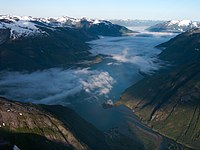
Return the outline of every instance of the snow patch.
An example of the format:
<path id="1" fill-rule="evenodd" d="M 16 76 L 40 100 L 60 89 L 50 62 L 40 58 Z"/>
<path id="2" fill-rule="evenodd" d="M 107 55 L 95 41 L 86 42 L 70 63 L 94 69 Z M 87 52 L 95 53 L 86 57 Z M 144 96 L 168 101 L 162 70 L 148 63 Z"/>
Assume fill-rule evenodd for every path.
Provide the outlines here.
<path id="1" fill-rule="evenodd" d="M 93 24 L 97 24 L 102 23 L 100 21 L 96 19 L 93 23 Z"/>
<path id="2" fill-rule="evenodd" d="M 45 33 L 38 28 L 36 26 L 34 23 L 30 22 L 31 18 L 27 17 L 19 17 L 19 18 L 7 16 L 3 17 L 1 15 L 0 19 L 2 19 L 3 18 L 8 20 L 12 22 L 4 22 L 2 21 L 0 25 L 0 28 L 3 29 L 10 29 L 10 34 L 11 32 L 10 37 L 12 39 L 16 39 L 22 37 L 32 36 L 38 34 Z M 20 19 L 22 20 L 17 20 Z"/>
<path id="3" fill-rule="evenodd" d="M 177 20 L 172 20 L 170 21 L 169 22 L 169 27 L 170 25 L 174 25 L 180 22 Z"/>
<path id="4" fill-rule="evenodd" d="M 21 150 L 15 145 L 14 145 L 13 150 Z"/>
<path id="5" fill-rule="evenodd" d="M 183 20 L 179 22 L 178 25 L 181 26 L 188 26 L 193 23 L 192 22 L 191 20 L 190 20 Z"/>

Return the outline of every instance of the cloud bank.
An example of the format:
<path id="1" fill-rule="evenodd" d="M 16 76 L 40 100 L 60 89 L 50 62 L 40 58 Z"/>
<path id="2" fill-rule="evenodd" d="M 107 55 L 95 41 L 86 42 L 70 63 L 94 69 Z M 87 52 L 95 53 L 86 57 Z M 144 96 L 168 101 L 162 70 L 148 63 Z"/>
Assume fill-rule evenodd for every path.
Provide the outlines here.
<path id="1" fill-rule="evenodd" d="M 108 72 L 95 70 L 94 72 L 88 68 L 82 69 L 71 69 L 65 70 L 57 68 L 53 68 L 55 69 L 50 69 L 31 73 L 9 72 L 1 72 L 0 84 L 1 88 L 0 91 L 0 95 L 17 100 L 28 102 L 42 103 L 47 104 L 53 104 L 58 103 L 67 97 L 75 95 L 81 92 L 84 92 L 90 94 L 94 94 L 97 96 L 104 96 L 108 94 L 112 89 L 112 87 L 115 82 L 115 80 L 110 76 Z"/>
<path id="2" fill-rule="evenodd" d="M 158 69 L 162 66 L 162 62 L 157 58 L 157 55 L 162 51 L 153 47 L 157 45 L 168 40 L 171 35 L 162 36 L 166 34 L 152 34 L 152 36 L 146 36 L 146 33 L 140 33 L 134 36 L 120 37 L 105 37 L 98 40 L 96 40 L 89 42 L 89 43 L 91 47 L 91 51 L 94 55 L 99 54 L 101 54 L 106 55 L 119 63 L 129 63 L 138 67 L 140 71 L 151 74 L 153 72 Z M 111 63 L 108 63 L 108 65 L 112 65 Z M 113 63 L 113 66 L 115 64 L 117 63 Z"/>

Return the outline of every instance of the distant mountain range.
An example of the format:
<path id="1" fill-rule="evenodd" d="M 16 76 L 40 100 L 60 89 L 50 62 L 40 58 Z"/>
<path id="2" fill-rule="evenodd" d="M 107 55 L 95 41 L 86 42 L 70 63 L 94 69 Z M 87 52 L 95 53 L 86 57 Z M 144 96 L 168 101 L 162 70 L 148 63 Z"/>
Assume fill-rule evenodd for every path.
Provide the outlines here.
<path id="1" fill-rule="evenodd" d="M 99 38 L 99 35 L 106 36 L 121 36 L 133 32 L 125 27 L 117 25 L 105 20 L 96 20 L 84 18 L 78 19 L 68 17 L 52 18 L 36 18 L 30 17 L 8 16 L 0 16 L 0 70 L 8 69 L 11 70 L 34 70 L 62 66 L 66 66 L 79 63 L 84 60 L 92 60 L 96 61 L 97 57 L 91 56 L 89 51 L 90 47 L 84 42 L 91 40 Z"/>
<path id="2" fill-rule="evenodd" d="M 160 20 L 139 20 L 135 19 L 137 20 L 127 19 L 114 19 L 112 20 L 108 20 L 111 22 L 115 24 L 116 24 L 128 27 L 137 26 L 151 26 L 155 25 L 159 23 L 160 23 L 164 22 Z"/>
<path id="3" fill-rule="evenodd" d="M 184 32 L 191 29 L 195 28 L 200 27 L 200 23 L 198 22 L 194 22 L 190 20 L 170 20 L 172 21 L 163 22 L 150 27 L 147 29 L 148 31 L 157 32 Z"/>

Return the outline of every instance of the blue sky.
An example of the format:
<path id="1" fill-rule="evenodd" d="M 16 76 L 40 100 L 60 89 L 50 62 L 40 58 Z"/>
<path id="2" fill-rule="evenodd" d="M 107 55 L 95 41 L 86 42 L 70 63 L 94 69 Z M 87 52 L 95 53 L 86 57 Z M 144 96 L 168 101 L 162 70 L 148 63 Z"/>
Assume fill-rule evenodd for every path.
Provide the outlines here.
<path id="1" fill-rule="evenodd" d="M 95 18 L 114 19 L 128 19 L 126 18 L 133 19 L 152 19 L 156 20 L 160 19 L 164 20 L 179 19 L 183 19 L 200 20 L 200 0 L 97 0 L 38 0 L 30 0 L 32 1 L 24 0 L 0 0 L 0 14 L 21 15 L 28 15 L 38 17 L 55 17 L 60 16 L 83 17 Z"/>

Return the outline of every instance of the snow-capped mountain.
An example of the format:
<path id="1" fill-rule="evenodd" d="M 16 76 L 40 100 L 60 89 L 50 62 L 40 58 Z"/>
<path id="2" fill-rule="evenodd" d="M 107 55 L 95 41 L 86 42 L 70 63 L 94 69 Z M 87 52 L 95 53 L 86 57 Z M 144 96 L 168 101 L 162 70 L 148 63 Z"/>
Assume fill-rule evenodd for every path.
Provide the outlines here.
<path id="1" fill-rule="evenodd" d="M 93 19 L 83 18 L 79 19 L 79 18 L 64 17 L 50 18 L 35 18 L 30 16 L 26 16 L 20 17 L 22 16 L 17 16 L 1 15 L 0 18 L 0 29 L 9 29 L 10 31 L 10 38 L 12 39 L 16 39 L 20 37 L 24 37 L 36 35 L 41 34 L 47 34 L 43 28 L 47 28 L 53 30 L 60 27 L 67 28 L 88 28 L 86 29 L 92 28 L 96 28 L 96 26 L 104 26 L 104 28 L 118 28 L 122 28 L 117 25 L 115 25 L 108 21 L 104 20 Z"/>
<path id="2" fill-rule="evenodd" d="M 170 21 L 169 21 L 157 24 L 148 28 L 149 31 L 156 32 L 184 32 L 191 29 L 200 27 L 200 23 L 198 22 L 194 22 L 190 20 L 172 20 Z"/>

